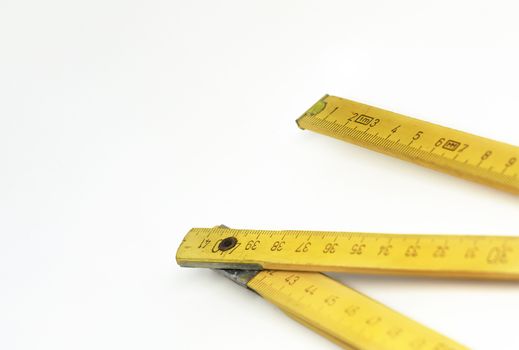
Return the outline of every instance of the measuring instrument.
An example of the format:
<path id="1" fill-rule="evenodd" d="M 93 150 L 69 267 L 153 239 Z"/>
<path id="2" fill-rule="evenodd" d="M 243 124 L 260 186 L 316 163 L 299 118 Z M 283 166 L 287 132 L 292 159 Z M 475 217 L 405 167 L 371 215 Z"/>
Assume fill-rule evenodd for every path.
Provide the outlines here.
<path id="1" fill-rule="evenodd" d="M 212 228 L 194 228 L 188 232 L 176 254 L 177 263 L 182 266 L 213 268 L 239 284 L 254 291 L 280 308 L 291 317 L 335 342 L 343 348 L 361 350 L 461 350 L 467 348 L 332 279 L 320 272 L 336 272 L 511 280 L 519 280 L 519 237 L 359 233 L 357 232 L 240 230 L 219 226 Z M 519 147 L 513 146 L 430 123 L 341 98 L 325 95 L 296 121 L 301 129 L 307 129 L 451 174 L 519 194 Z"/>
<path id="2" fill-rule="evenodd" d="M 333 96 L 326 95 L 305 112 L 296 122 L 300 128 L 310 130 L 418 164 L 467 179 L 519 194 L 519 147 L 510 145 L 409 117 L 364 104 Z"/>
<path id="3" fill-rule="evenodd" d="M 401 243 L 414 245 L 405 256 L 425 267 L 427 263 L 424 255 L 418 253 L 427 252 L 429 248 L 427 242 L 433 238 L 446 254 L 450 249 L 446 242 L 456 243 L 452 240 L 439 240 L 440 236 L 410 235 L 408 241 L 403 240 L 404 235 L 388 235 L 328 232 L 235 230 L 220 226 L 206 229 L 193 229 L 187 234 L 177 252 L 176 259 L 180 266 L 214 268 L 237 283 L 254 291 L 281 309 L 291 317 L 328 338 L 340 346 L 347 349 L 387 350 L 391 349 L 414 350 L 459 350 L 467 348 L 352 289 L 316 271 L 364 271 L 362 263 L 354 262 L 354 270 L 348 267 L 359 256 L 373 257 L 372 251 L 380 252 L 373 255 L 386 257 L 386 265 L 381 260 L 369 262 L 367 268 L 370 272 L 375 263 L 383 274 L 395 266 L 401 266 L 396 256 L 402 252 Z M 505 247 L 505 252 L 519 252 L 519 239 L 503 239 L 498 242 L 500 248 Z M 468 259 L 478 259 L 479 247 L 484 251 L 486 237 L 473 238 L 472 247 L 478 248 L 470 252 Z M 500 250 L 497 258 L 495 263 L 504 264 L 509 257 Z M 519 277 L 519 259 L 514 255 L 516 271 Z M 444 236 L 458 241 L 462 236 Z M 431 263 L 430 270 L 436 269 Z M 495 274 L 498 269 L 491 269 Z M 363 260 L 365 264 L 370 258 Z"/>

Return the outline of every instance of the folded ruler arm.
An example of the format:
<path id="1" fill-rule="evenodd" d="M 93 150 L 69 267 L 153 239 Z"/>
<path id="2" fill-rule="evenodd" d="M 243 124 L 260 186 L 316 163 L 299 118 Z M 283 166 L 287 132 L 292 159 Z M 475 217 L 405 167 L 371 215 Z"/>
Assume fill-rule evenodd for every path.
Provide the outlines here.
<path id="1" fill-rule="evenodd" d="M 333 96 L 326 95 L 305 112 L 296 122 L 300 128 L 310 130 L 408 161 L 517 194 L 519 194 L 519 147 L 434 124 L 357 102 Z"/>
<path id="2" fill-rule="evenodd" d="M 303 231 L 278 231 L 227 229 L 217 228 L 195 228 L 189 231 L 177 252 L 177 261 L 180 266 L 255 270 L 266 269 L 298 271 L 365 273 L 387 275 L 407 275 L 485 279 L 519 280 L 519 237 L 492 236 L 435 235 L 362 233 L 354 232 Z"/>

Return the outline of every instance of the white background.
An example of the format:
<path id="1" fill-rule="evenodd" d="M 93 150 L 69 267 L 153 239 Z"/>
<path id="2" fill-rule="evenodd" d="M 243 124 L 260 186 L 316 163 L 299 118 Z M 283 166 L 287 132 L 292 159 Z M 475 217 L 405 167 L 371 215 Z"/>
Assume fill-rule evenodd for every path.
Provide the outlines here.
<path id="1" fill-rule="evenodd" d="M 337 349 L 333 344 L 291 320 L 265 301 L 209 270 L 180 269 L 174 261 L 175 250 L 190 227 L 209 227 L 223 223 L 234 228 L 297 229 L 416 233 L 519 234 L 519 200 L 515 196 L 422 168 L 297 128 L 294 120 L 326 92 L 507 142 L 519 145 L 519 35 L 518 6 L 512 1 L 107 1 L 0 1 L 0 349 Z M 474 349 L 518 349 L 519 284 L 396 278 L 340 276 L 344 282 Z"/>

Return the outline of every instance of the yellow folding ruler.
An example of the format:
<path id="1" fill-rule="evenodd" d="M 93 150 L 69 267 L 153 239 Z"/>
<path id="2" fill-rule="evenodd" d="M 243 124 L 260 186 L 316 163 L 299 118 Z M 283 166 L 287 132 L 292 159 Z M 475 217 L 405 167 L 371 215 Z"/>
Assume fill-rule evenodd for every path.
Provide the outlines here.
<path id="1" fill-rule="evenodd" d="M 347 349 L 380 350 L 400 349 L 405 350 L 458 350 L 467 348 L 348 287 L 319 272 L 337 272 L 484 279 L 519 280 L 519 237 L 444 235 L 411 235 L 344 232 L 239 230 L 220 226 L 213 228 L 196 228 L 189 231 L 177 251 L 176 258 L 179 265 L 187 267 L 203 267 L 216 269 L 239 284 L 252 290 L 279 307 L 291 317 Z M 519 148 L 333 96 L 324 96 L 296 121 L 301 128 L 311 130 L 468 179 L 519 194 Z"/>

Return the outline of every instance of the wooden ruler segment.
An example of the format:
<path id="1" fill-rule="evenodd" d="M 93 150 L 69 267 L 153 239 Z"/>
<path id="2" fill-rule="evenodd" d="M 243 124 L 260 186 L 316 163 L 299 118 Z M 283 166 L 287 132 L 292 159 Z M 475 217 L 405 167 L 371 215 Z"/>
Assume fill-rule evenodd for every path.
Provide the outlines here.
<path id="1" fill-rule="evenodd" d="M 364 104 L 341 98 L 327 95 L 317 102 L 296 121 L 300 128 L 310 130 L 421 165 L 514 193 L 519 195 L 519 147 L 492 140 L 409 117 Z"/>

